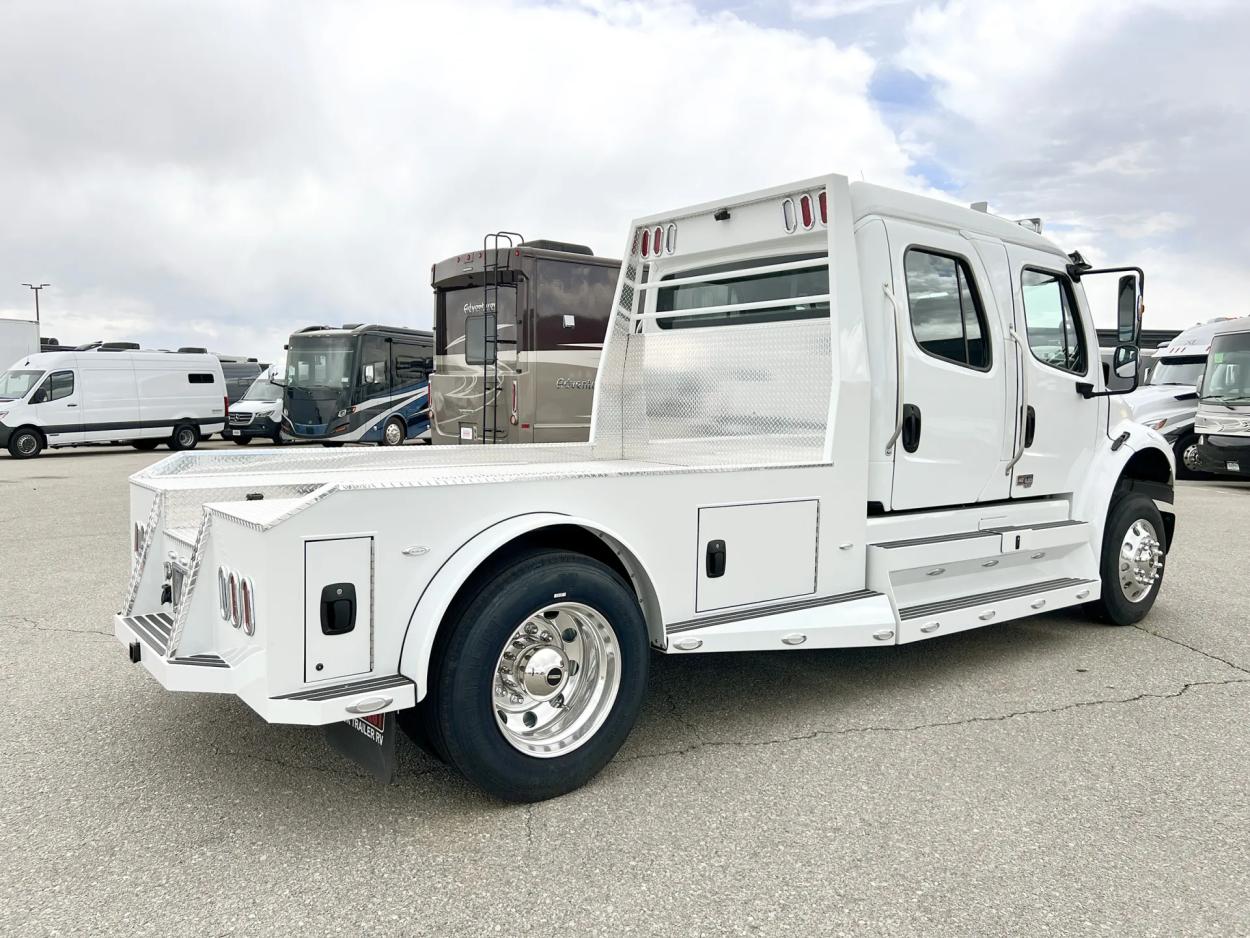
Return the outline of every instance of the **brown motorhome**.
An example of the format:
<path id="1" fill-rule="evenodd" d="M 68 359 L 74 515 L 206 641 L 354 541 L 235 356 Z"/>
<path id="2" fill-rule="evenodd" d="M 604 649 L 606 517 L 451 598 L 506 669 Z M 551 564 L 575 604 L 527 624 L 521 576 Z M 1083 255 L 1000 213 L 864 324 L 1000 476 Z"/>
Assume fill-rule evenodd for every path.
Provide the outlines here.
<path id="1" fill-rule="evenodd" d="M 435 374 L 431 376 L 431 438 L 434 443 L 565 442 L 588 440 L 594 384 L 620 265 L 619 260 L 598 257 L 586 246 L 545 240 L 525 242 L 518 236 L 489 236 L 482 249 L 455 256 L 432 266 L 432 284 L 435 294 Z"/>

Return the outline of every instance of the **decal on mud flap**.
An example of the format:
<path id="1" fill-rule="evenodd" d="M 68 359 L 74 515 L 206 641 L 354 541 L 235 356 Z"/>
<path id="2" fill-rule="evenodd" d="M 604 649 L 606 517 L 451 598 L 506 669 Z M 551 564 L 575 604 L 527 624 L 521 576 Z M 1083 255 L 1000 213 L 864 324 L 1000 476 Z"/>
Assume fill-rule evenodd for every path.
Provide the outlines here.
<path id="1" fill-rule="evenodd" d="M 381 714 L 372 714 L 342 722 L 327 725 L 325 729 L 327 740 L 333 749 L 362 767 L 379 782 L 388 783 L 394 778 L 396 763 L 396 740 L 398 733 L 397 719 L 393 711 Z"/>

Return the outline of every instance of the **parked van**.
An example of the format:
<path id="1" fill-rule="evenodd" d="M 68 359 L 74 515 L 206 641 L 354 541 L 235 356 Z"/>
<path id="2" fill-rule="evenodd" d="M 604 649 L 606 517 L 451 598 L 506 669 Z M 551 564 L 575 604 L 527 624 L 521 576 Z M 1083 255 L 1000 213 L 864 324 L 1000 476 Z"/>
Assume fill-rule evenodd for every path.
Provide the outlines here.
<path id="1" fill-rule="evenodd" d="M 96 443 L 126 442 L 138 449 L 151 450 L 164 441 L 173 450 L 193 449 L 202 437 L 224 430 L 227 408 L 221 364 L 214 355 L 143 351 L 107 351 L 99 348 L 81 351 L 37 353 L 20 360 L 0 376 L 0 442 L 14 458 L 31 458 L 45 449 Z"/>
<path id="2" fill-rule="evenodd" d="M 281 434 L 283 411 L 283 386 L 277 383 L 275 375 L 261 374 L 253 382 L 241 399 L 231 403 L 228 418 L 228 424 L 223 433 L 223 438 L 232 440 L 238 445 L 247 445 L 255 438 L 269 439 L 274 445 L 280 445 L 283 441 Z"/>

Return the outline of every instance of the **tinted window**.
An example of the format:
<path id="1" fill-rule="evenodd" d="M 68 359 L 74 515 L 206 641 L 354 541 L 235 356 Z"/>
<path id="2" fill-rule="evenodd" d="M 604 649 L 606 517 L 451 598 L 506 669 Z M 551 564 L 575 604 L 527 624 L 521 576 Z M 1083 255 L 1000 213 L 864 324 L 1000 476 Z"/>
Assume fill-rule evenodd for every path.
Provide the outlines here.
<path id="1" fill-rule="evenodd" d="M 433 370 L 432 351 L 431 347 L 397 341 L 393 343 L 395 391 L 413 387 L 427 380 L 429 373 Z"/>
<path id="2" fill-rule="evenodd" d="M 389 365 L 390 351 L 389 344 L 384 337 L 373 335 L 365 335 L 361 341 L 360 363 L 357 372 L 358 401 L 390 393 L 390 369 Z"/>
<path id="3" fill-rule="evenodd" d="M 1034 356 L 1042 363 L 1083 376 L 1087 370 L 1085 340 L 1076 311 L 1076 305 L 1071 286 L 1066 276 L 1046 271 L 1026 269 L 1022 272 L 1022 291 L 1028 341 Z"/>
<path id="4" fill-rule="evenodd" d="M 215 382 L 214 375 L 210 373 L 191 373 L 187 376 L 190 384 L 211 384 Z"/>
<path id="5" fill-rule="evenodd" d="M 750 274 L 713 281 L 658 289 L 657 313 L 760 302 L 781 301 L 827 295 L 829 291 L 828 268 L 824 254 L 806 254 L 753 259 L 749 261 L 711 266 L 667 275 L 664 280 L 684 278 L 804 260 L 820 261 L 814 268 L 759 274 Z M 829 307 L 827 299 L 808 303 L 772 306 L 700 316 L 661 318 L 656 320 L 661 329 L 690 328 L 829 317 Z"/>
<path id="6" fill-rule="evenodd" d="M 50 387 L 50 394 L 49 399 L 53 401 L 71 396 L 74 391 L 74 373 L 70 371 L 61 371 L 52 373 L 49 379 Z"/>
<path id="7" fill-rule="evenodd" d="M 1219 335 L 1213 340 L 1202 386 L 1202 399 L 1242 404 L 1250 402 L 1250 332 Z"/>
<path id="8" fill-rule="evenodd" d="M 492 364 L 496 361 L 497 347 L 496 317 L 493 312 L 487 315 L 478 314 L 465 318 L 465 358 L 467 364 Z"/>
<path id="9" fill-rule="evenodd" d="M 984 371 L 991 365 L 983 310 L 967 263 L 964 259 L 910 248 L 904 258 L 911 326 L 917 344 L 930 355 L 957 364 Z"/>
<path id="10" fill-rule="evenodd" d="M 619 272 L 618 268 L 574 262 L 540 259 L 537 264 L 537 328 L 536 348 L 551 349 L 568 343 L 595 344 L 603 342 Z"/>

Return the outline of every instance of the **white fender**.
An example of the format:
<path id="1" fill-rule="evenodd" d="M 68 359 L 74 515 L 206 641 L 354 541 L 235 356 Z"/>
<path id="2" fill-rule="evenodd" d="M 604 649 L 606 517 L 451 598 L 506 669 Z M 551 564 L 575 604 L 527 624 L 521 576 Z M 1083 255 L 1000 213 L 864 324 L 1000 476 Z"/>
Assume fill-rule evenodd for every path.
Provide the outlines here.
<path id="1" fill-rule="evenodd" d="M 555 525 L 575 525 L 599 534 L 618 555 L 630 573 L 639 595 L 651 638 L 657 640 L 662 637 L 663 621 L 656 593 L 635 552 L 614 532 L 586 519 L 552 512 L 537 512 L 517 516 L 497 522 L 479 533 L 460 547 L 440 568 L 421 593 L 407 625 L 400 655 L 399 672 L 416 683 L 418 702 L 428 693 L 428 669 L 437 632 L 444 615 L 461 586 L 495 551 L 524 534 Z"/>
<path id="2" fill-rule="evenodd" d="M 1175 479 L 1175 459 L 1171 448 L 1159 433 L 1129 419 L 1121 419 L 1111 426 L 1108 436 L 1097 445 L 1086 482 L 1074 496 L 1073 517 L 1088 521 L 1094 534 L 1090 542 L 1098 552 L 1101 548 L 1104 527 L 1113 491 L 1130 458 L 1136 453 L 1154 449 L 1165 457 L 1171 470 L 1171 480 Z M 1126 432 L 1129 437 L 1114 451 L 1112 445 Z"/>

